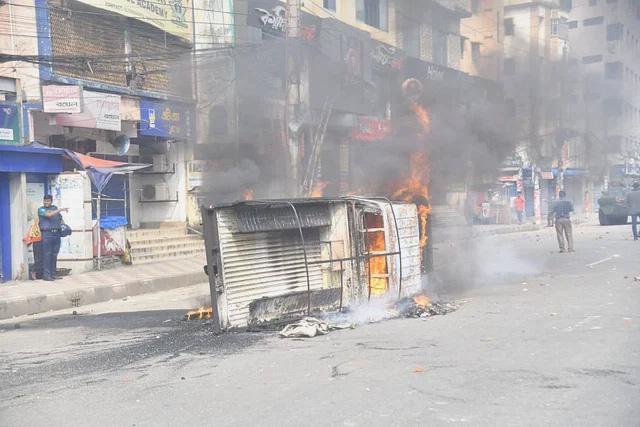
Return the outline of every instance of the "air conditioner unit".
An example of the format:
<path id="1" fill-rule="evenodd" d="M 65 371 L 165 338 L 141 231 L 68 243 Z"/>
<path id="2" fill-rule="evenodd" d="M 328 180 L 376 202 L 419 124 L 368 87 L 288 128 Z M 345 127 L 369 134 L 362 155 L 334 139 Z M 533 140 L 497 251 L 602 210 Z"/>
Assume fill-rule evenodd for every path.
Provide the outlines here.
<path id="1" fill-rule="evenodd" d="M 170 195 L 169 188 L 167 183 L 157 183 L 143 186 L 142 190 L 142 194 L 141 201 L 157 201 L 170 200 Z"/>

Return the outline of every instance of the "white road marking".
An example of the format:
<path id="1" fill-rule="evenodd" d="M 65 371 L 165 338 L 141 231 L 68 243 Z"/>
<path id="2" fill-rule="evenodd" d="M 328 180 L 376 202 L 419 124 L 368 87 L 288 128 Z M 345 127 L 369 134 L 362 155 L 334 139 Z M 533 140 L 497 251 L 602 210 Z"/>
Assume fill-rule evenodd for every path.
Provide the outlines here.
<path id="1" fill-rule="evenodd" d="M 587 264 L 587 266 L 592 267 L 596 265 L 610 260 L 614 258 L 611 257 L 608 257 L 601 260 L 594 262 L 590 264 Z"/>

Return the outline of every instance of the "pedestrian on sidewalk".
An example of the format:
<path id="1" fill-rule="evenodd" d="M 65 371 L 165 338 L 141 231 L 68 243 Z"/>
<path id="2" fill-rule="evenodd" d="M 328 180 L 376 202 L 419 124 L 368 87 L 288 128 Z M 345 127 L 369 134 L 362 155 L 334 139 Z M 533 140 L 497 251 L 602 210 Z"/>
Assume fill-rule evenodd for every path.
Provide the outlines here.
<path id="1" fill-rule="evenodd" d="M 60 249 L 61 229 L 65 223 L 60 212 L 67 212 L 68 208 L 59 208 L 52 204 L 52 195 L 46 195 L 43 201 L 43 205 L 38 210 L 39 224 L 42 235 L 43 251 L 42 257 L 43 271 L 43 280 L 47 281 L 51 281 L 62 278 L 57 275 L 57 257 Z"/>
<path id="2" fill-rule="evenodd" d="M 564 237 L 566 237 L 568 248 L 568 252 L 574 252 L 574 249 L 572 233 L 572 227 L 570 215 L 574 211 L 573 202 L 566 198 L 566 191 L 560 191 L 558 200 L 555 201 L 553 205 L 553 210 L 555 218 L 555 224 L 560 253 L 565 252 L 565 246 Z"/>
<path id="3" fill-rule="evenodd" d="M 518 220 L 518 223 L 521 225 L 523 222 L 524 215 L 525 201 L 522 194 L 522 191 L 518 191 L 517 196 L 514 201 L 515 208 Z"/>
<path id="4" fill-rule="evenodd" d="M 633 191 L 627 194 L 626 201 L 631 216 L 632 224 L 632 229 L 634 241 L 638 241 L 639 235 L 638 236 L 637 223 L 639 217 L 640 219 L 640 183 L 636 181 L 633 185 Z"/>

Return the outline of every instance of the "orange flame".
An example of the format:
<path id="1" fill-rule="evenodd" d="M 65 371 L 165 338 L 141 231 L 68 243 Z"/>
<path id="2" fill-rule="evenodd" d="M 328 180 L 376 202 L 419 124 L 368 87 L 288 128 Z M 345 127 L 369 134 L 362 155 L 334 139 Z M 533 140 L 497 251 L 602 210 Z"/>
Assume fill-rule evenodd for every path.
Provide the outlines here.
<path id="1" fill-rule="evenodd" d="M 370 279 L 370 287 L 371 295 L 380 295 L 386 293 L 388 284 L 387 278 L 388 274 L 386 256 L 372 256 L 378 253 L 385 252 L 386 248 L 384 231 L 369 231 L 367 234 L 367 251 L 370 256 L 365 265 L 365 273 Z M 368 220 L 368 226 L 371 227 L 371 225 Z M 374 227 L 378 228 L 374 222 Z M 383 224 L 379 224 L 381 229 Z"/>
<path id="2" fill-rule="evenodd" d="M 311 194 L 311 197 L 316 198 L 322 197 L 324 192 L 324 188 L 329 184 L 329 182 L 317 181 L 316 185 Z"/>
<path id="3" fill-rule="evenodd" d="M 210 307 L 208 308 L 201 307 L 200 309 L 187 312 L 186 317 L 187 320 L 192 320 L 192 317 L 199 320 L 204 318 L 208 319 L 211 318 L 213 310 L 214 309 Z"/>
<path id="4" fill-rule="evenodd" d="M 423 127 L 424 133 L 418 136 L 424 137 L 426 133 L 430 132 L 430 119 L 427 111 L 423 107 L 416 103 L 413 103 L 410 108 L 415 113 Z"/>
<path id="5" fill-rule="evenodd" d="M 427 155 L 421 152 L 411 153 L 410 164 L 411 162 L 411 175 L 393 195 L 393 199 L 401 199 L 407 201 L 414 201 L 418 206 L 418 212 L 420 219 L 420 248 L 425 247 L 427 240 L 426 226 L 427 224 L 427 217 L 431 210 L 430 206 L 427 205 L 428 201 L 429 166 Z"/>
<path id="6" fill-rule="evenodd" d="M 254 196 L 253 195 L 253 190 L 251 189 L 247 189 L 244 194 L 244 199 L 247 200 L 253 200 Z"/>
<path id="7" fill-rule="evenodd" d="M 426 295 L 422 294 L 414 297 L 413 300 L 415 303 L 416 304 L 420 306 L 426 306 L 431 305 L 431 301 L 430 300 Z"/>

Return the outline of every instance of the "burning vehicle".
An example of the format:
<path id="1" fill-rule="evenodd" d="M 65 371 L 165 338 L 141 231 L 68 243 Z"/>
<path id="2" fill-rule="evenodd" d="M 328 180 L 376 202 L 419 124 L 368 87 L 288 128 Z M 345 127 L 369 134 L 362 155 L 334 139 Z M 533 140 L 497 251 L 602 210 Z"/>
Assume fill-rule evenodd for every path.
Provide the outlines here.
<path id="1" fill-rule="evenodd" d="M 335 310 L 375 299 L 395 301 L 421 293 L 422 275 L 432 269 L 432 252 L 427 206 L 407 201 L 394 201 L 384 198 L 342 197 L 275 200 L 250 200 L 212 207 L 203 207 L 202 213 L 207 257 L 206 271 L 209 277 L 212 303 L 212 319 L 215 330 L 246 327 L 257 323 L 325 310 Z"/>

